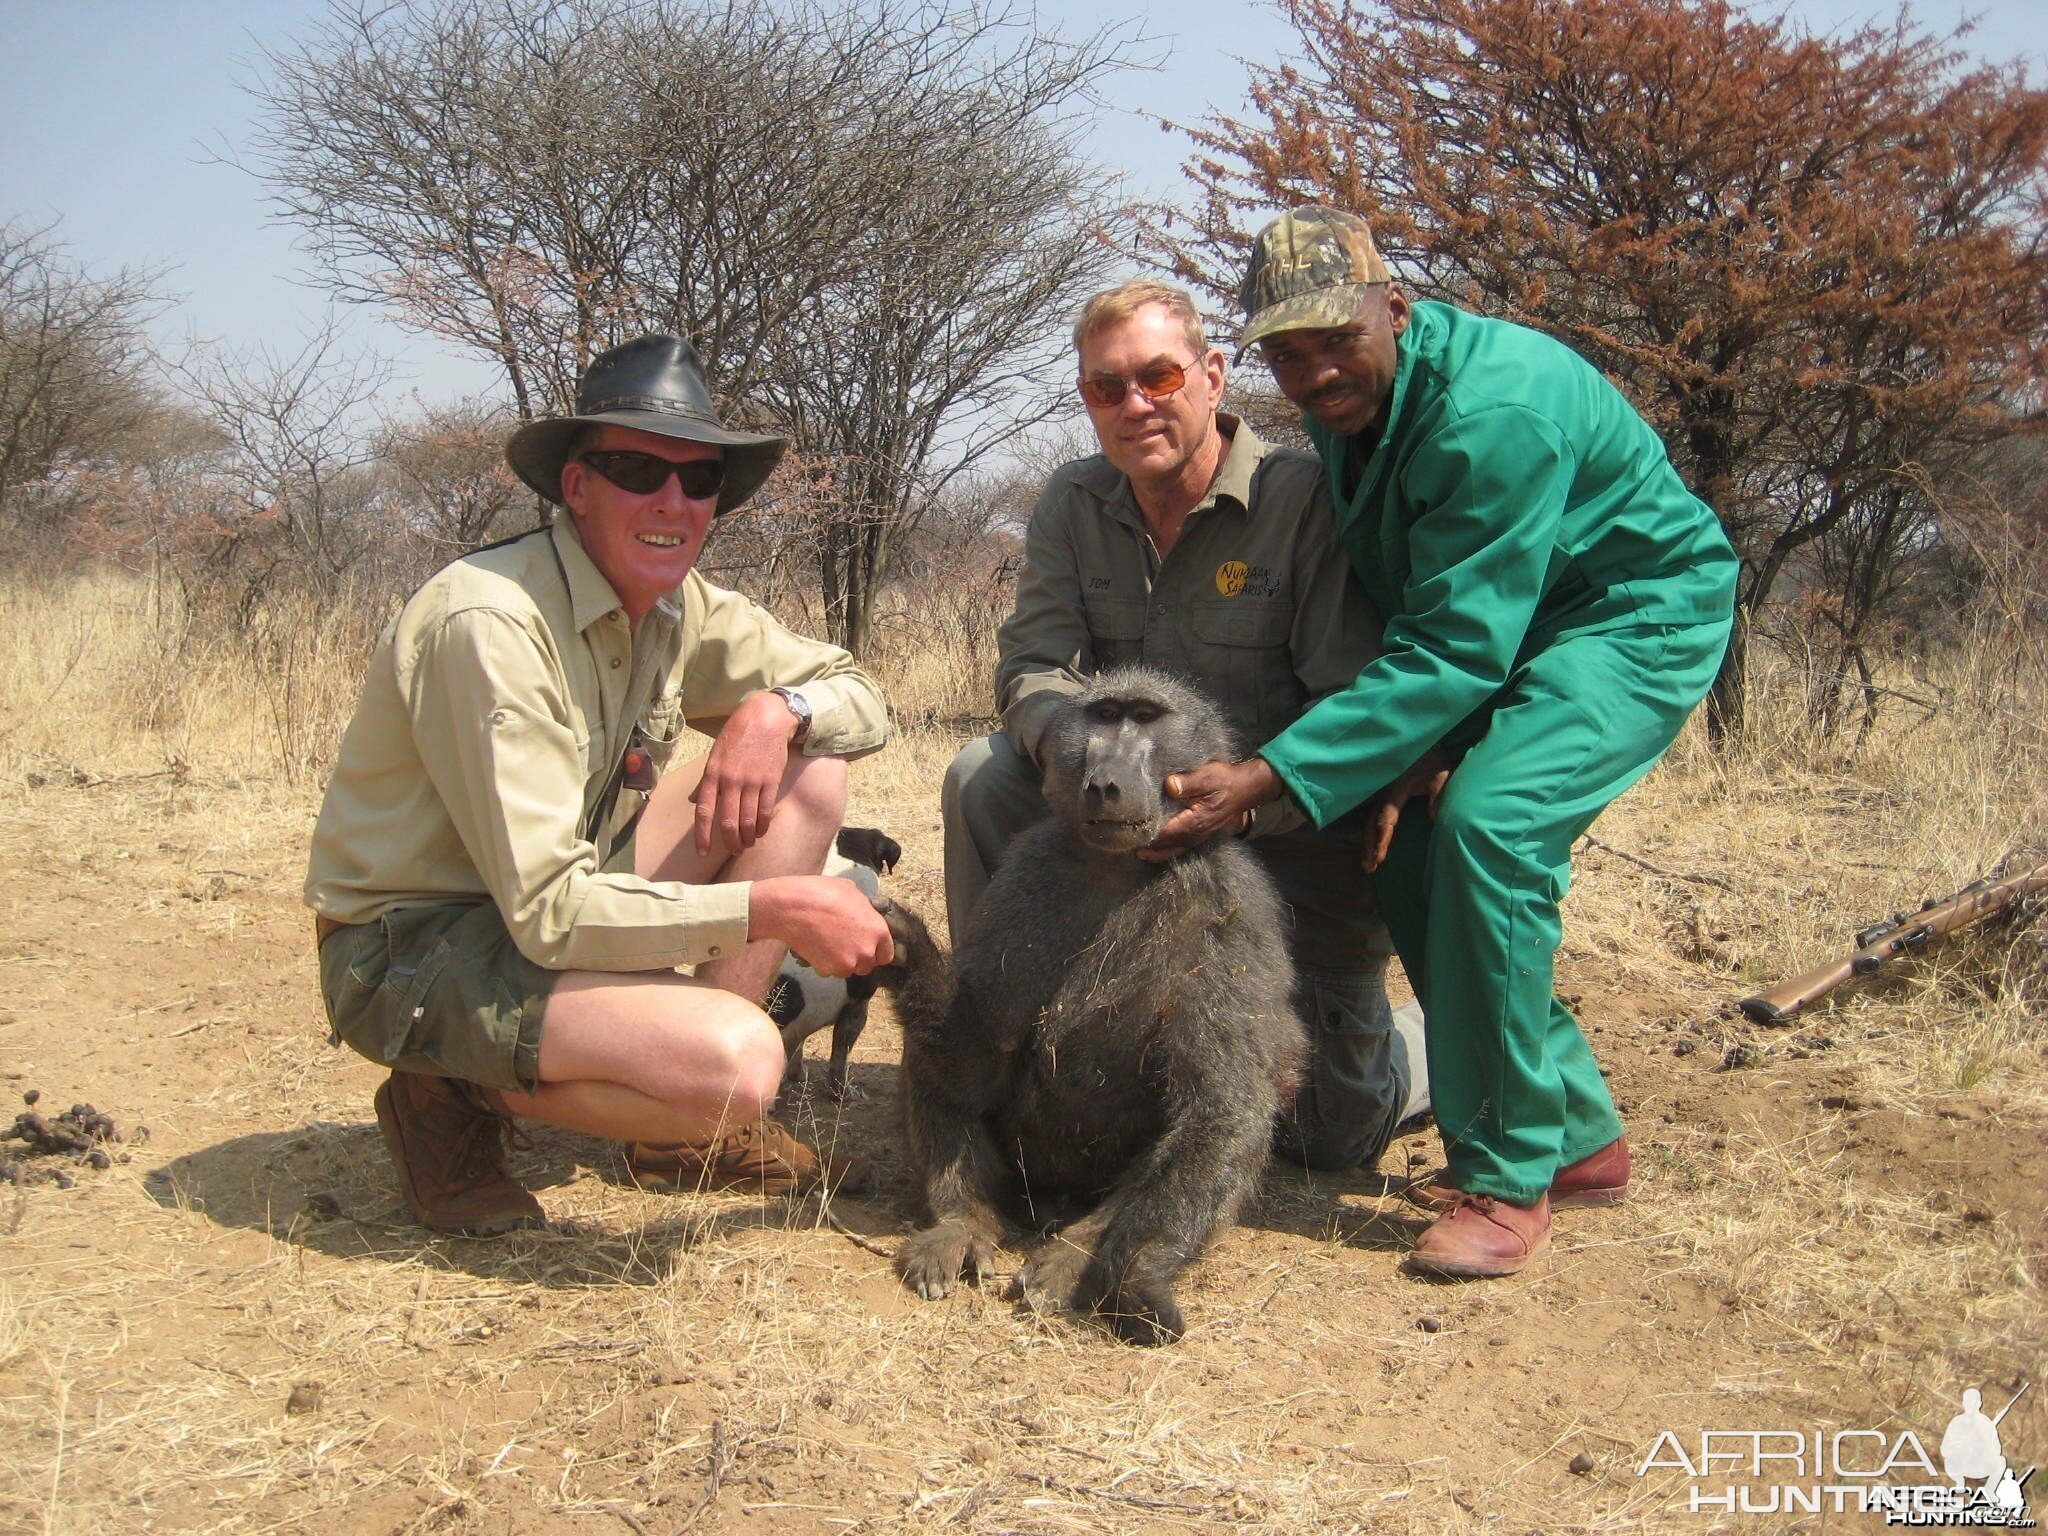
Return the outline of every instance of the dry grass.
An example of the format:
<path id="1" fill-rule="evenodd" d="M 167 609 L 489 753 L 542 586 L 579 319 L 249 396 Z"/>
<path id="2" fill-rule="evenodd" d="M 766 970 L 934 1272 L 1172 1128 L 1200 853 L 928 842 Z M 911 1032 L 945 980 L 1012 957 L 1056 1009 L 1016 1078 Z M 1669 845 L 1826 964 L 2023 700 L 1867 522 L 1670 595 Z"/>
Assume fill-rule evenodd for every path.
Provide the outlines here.
<path id="1" fill-rule="evenodd" d="M 1626 1531 L 1713 1528 L 1633 1470 L 1659 1429 L 1877 1424 L 1937 1435 L 1962 1386 L 2037 1380 L 2008 1423 L 2008 1443 L 2041 1460 L 2048 1075 L 2033 949 L 2006 931 L 1956 939 L 1898 976 L 1854 988 L 1788 1031 L 1760 1032 L 1727 1013 L 1733 997 L 1836 949 L 1861 922 L 1963 883 L 2015 848 L 2048 848 L 2037 732 L 2042 706 L 1973 657 L 1895 683 L 1944 707 L 1892 709 L 1853 761 L 1804 731 L 1793 677 L 1760 678 L 1758 730 L 1732 758 L 1691 738 L 1604 819 L 1578 860 L 1561 971 L 1613 1073 L 1640 1152 L 1640 1194 L 1616 1211 L 1574 1214 L 1539 1271 L 1502 1287 L 1419 1286 L 1394 1268 L 1410 1222 L 1379 1181 L 1276 1174 L 1250 1219 L 1190 1276 L 1191 1335 L 1172 1351 L 1132 1352 L 1069 1320 L 1017 1314 L 992 1288 L 928 1307 L 905 1294 L 866 1243 L 893 1248 L 905 1194 L 889 1143 L 891 1026 L 879 1020 L 855 1059 L 871 1098 L 822 1124 L 875 1150 L 892 1182 L 874 1202 L 820 1207 L 650 1195 L 624 1185 L 608 1148 L 550 1133 L 517 1159 L 556 1225 L 491 1244 L 435 1240 L 405 1222 L 366 1111 L 375 1069 L 323 1044 L 294 894 L 322 762 L 346 713 L 364 622 L 277 626 L 269 652 L 200 638 L 141 584 L 101 576 L 66 587 L 0 583 L 0 848 L 16 875 L 0 899 L 0 1080 L 94 1101 L 156 1133 L 129 1161 L 73 1190 L 1 1191 L 0 1353 L 0 1531 L 1207 1531 Z M 898 896 L 940 910 L 937 781 L 986 684 L 988 658 L 907 636 L 876 663 L 909 725 L 890 750 L 855 767 L 855 807 L 906 843 Z M 1426 1135 L 1397 1146 L 1387 1170 L 1433 1154 Z"/>

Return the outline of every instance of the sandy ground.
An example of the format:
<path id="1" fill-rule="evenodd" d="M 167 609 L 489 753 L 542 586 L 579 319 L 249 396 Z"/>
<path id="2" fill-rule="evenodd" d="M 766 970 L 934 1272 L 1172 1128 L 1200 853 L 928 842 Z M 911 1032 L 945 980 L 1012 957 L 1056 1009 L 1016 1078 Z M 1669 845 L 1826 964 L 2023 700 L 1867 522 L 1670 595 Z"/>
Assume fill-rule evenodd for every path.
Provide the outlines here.
<path id="1" fill-rule="evenodd" d="M 1683 1471 L 1639 1468 L 1664 1430 L 1696 1453 L 1701 1430 L 1912 1430 L 1932 1453 L 1966 1385 L 1994 1409 L 2032 1382 L 2000 1428 L 2017 1466 L 2048 1459 L 2042 1268 L 2048 1253 L 2044 1036 L 2003 1043 L 1986 1069 L 1929 1076 L 1929 1052 L 1967 1053 L 1967 1003 L 1931 1004 L 1908 984 L 1866 990 L 1796 1029 L 1763 1034 L 1723 1016 L 1745 932 L 1724 889 L 1685 873 L 1729 868 L 1746 834 L 1735 808 L 1676 833 L 1657 804 L 1618 809 L 1598 833 L 1679 873 L 1668 879 L 1588 849 L 1560 981 L 1581 1009 L 1632 1130 L 1638 1193 L 1622 1208 L 1561 1214 L 1551 1252 L 1524 1278 L 1482 1285 L 1426 1284 L 1396 1263 L 1419 1224 L 1388 1182 L 1433 1160 L 1433 1134 L 1406 1137 L 1376 1173 L 1314 1178 L 1275 1165 L 1255 1210 L 1189 1275 L 1183 1344 L 1137 1351 L 1078 1321 L 1021 1314 L 992 1287 L 927 1305 L 900 1289 L 885 1257 L 912 1217 L 895 1134 L 894 1028 L 881 1008 L 855 1058 L 856 1103 L 815 1106 L 818 1133 L 872 1153 L 883 1176 L 870 1198 L 773 1204 L 636 1191 L 609 1146 L 543 1131 L 515 1158 L 555 1225 L 493 1243 L 437 1238 L 408 1223 L 369 1111 L 377 1070 L 325 1042 L 299 885 L 312 791 L 165 776 L 0 788 L 0 1091 L 40 1090 L 46 1112 L 88 1100 L 133 1133 L 112 1168 L 0 1191 L 0 1531 L 430 1532 L 1401 1530 L 1867 1529 L 1876 1517 L 1689 1514 Z M 932 913 L 940 906 L 935 802 L 869 794 L 857 814 L 886 824 L 910 849 L 893 893 Z M 1579 931 L 1592 910 L 1633 914 L 1634 946 Z M 1776 851 L 1825 886 L 1826 846 Z"/>

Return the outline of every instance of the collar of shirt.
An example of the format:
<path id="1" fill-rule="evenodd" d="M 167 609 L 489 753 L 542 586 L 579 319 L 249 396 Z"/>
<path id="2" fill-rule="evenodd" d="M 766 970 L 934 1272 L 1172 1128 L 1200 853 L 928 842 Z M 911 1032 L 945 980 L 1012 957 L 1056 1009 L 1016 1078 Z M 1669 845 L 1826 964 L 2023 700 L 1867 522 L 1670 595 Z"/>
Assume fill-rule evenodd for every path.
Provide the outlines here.
<path id="1" fill-rule="evenodd" d="M 573 518 L 565 512 L 556 515 L 550 532 L 570 596 L 572 620 L 579 634 L 588 630 L 591 625 L 615 612 L 623 614 L 622 604 L 606 577 L 596 566 L 581 543 Z M 657 601 L 653 615 L 671 625 L 680 618 L 681 610 L 675 594 L 671 593 Z"/>
<path id="2" fill-rule="evenodd" d="M 1271 449 L 1240 417 L 1228 412 L 1216 412 L 1217 428 L 1229 435 L 1229 448 L 1206 495 L 1190 512 L 1190 516 L 1227 497 L 1248 511 L 1255 469 Z M 1086 460 L 1075 481 L 1098 497 L 1120 518 L 1143 530 L 1144 524 L 1128 477 L 1099 453 Z"/>

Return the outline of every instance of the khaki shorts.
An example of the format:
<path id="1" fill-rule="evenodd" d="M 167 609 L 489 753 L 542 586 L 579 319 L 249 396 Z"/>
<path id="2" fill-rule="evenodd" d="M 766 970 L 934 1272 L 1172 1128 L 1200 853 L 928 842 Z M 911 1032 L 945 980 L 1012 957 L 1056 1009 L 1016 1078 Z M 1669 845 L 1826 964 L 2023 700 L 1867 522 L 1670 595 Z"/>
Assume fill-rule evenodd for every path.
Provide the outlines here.
<path id="1" fill-rule="evenodd" d="M 319 949 L 322 988 L 331 1026 L 330 1043 L 346 1044 L 371 1061 L 399 1070 L 466 1080 L 494 1088 L 530 1091 L 537 1087 L 540 1032 L 546 1003 L 560 974 L 529 961 L 514 945 L 494 903 L 417 905 L 395 909 L 374 922 L 348 926 L 328 935 Z"/>

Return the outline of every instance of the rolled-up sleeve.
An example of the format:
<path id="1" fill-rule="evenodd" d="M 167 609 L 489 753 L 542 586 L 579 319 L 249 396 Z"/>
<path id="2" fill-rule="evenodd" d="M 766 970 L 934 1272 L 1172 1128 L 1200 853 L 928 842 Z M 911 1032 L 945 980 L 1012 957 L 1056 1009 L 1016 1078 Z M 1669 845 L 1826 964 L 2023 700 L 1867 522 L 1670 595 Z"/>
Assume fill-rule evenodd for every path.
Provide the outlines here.
<path id="1" fill-rule="evenodd" d="M 546 636 L 522 616 L 489 607 L 454 611 L 421 632 L 410 655 L 398 658 L 401 685 L 419 756 L 465 849 L 524 956 L 548 968 L 623 971 L 665 968 L 734 954 L 746 943 L 750 883 L 693 885 L 600 871 L 596 849 L 579 827 L 588 779 L 562 669 Z"/>
<path id="2" fill-rule="evenodd" d="M 813 709 L 813 722 L 802 748 L 804 755 L 856 758 L 879 749 L 888 740 L 889 724 L 885 700 L 878 685 L 843 648 L 795 634 L 755 603 L 736 593 L 693 578 L 685 588 L 685 604 L 697 633 L 681 688 L 691 726 L 713 736 L 747 695 L 776 685 L 798 689 Z"/>

